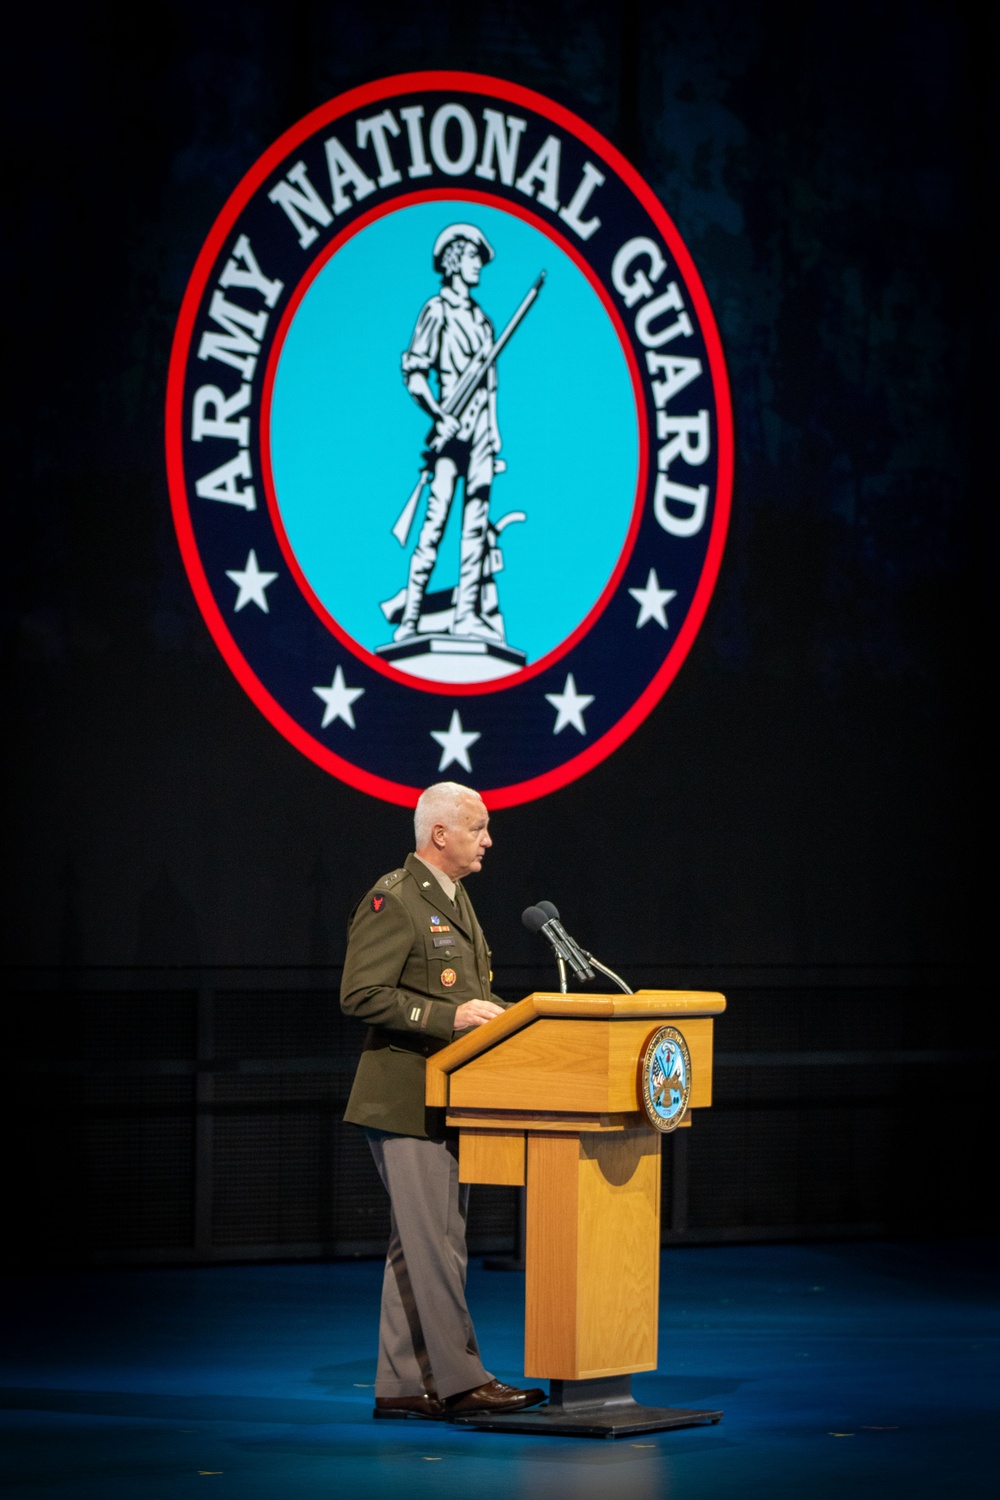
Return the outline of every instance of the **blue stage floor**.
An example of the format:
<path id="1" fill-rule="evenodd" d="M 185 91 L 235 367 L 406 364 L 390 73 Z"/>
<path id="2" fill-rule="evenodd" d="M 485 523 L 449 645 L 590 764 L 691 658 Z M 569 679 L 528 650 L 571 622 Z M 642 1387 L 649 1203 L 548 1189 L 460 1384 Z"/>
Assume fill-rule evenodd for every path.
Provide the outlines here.
<path id="1" fill-rule="evenodd" d="M 426 1496 L 486 1500 L 654 1500 L 781 1500 L 862 1500 L 866 1497 L 974 1497 L 999 1494 L 996 1243 L 942 1241 L 672 1250 L 663 1259 L 660 1374 L 634 1378 L 636 1395 L 648 1404 L 723 1407 L 722 1425 L 611 1441 L 484 1434 L 432 1423 L 371 1421 L 374 1340 L 381 1267 L 372 1263 L 100 1272 L 7 1278 L 2 1409 L 4 1493 L 56 1500 L 169 1500 L 190 1495 L 248 1500 L 422 1500 Z M 470 1302 L 488 1367 L 505 1380 L 520 1381 L 523 1276 L 470 1269 Z"/>

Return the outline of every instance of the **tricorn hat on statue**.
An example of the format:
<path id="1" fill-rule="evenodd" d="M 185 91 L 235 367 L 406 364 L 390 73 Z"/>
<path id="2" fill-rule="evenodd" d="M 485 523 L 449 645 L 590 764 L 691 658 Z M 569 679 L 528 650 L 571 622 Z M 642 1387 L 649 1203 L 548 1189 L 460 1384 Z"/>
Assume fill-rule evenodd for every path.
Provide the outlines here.
<path id="1" fill-rule="evenodd" d="M 433 264 L 435 271 L 441 272 L 442 267 L 441 262 L 444 252 L 450 244 L 457 240 L 466 240 L 473 244 L 481 253 L 484 263 L 491 261 L 494 257 L 495 252 L 483 233 L 474 225 L 467 223 L 456 223 L 448 226 L 438 235 L 433 248 Z"/>

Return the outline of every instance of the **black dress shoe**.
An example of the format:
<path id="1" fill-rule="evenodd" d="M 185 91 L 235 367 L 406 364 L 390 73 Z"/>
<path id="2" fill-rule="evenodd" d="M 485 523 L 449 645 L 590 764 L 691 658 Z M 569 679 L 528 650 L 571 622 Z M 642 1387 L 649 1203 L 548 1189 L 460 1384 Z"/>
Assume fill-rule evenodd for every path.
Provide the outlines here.
<path id="1" fill-rule="evenodd" d="M 493 1379 L 477 1388 L 446 1398 L 444 1404 L 446 1417 L 483 1412 L 488 1413 L 520 1411 L 545 1402 L 547 1398 L 545 1391 L 538 1388 L 520 1390 Z"/>
<path id="2" fill-rule="evenodd" d="M 446 1414 L 445 1403 L 440 1399 L 425 1392 L 418 1396 L 398 1397 L 376 1397 L 373 1416 L 380 1419 L 403 1419 L 412 1417 L 430 1420 L 442 1420 Z"/>

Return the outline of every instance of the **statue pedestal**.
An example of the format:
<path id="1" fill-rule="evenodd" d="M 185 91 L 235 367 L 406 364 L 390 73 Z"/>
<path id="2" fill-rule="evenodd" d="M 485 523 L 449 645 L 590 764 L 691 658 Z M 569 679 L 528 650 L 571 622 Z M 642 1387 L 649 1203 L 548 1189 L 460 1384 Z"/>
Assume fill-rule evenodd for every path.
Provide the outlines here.
<path id="1" fill-rule="evenodd" d="M 500 678 L 519 672 L 526 665 L 527 655 L 504 644 L 468 637 L 455 636 L 442 631 L 418 635 L 404 642 L 388 644 L 375 649 L 379 658 L 392 664 L 396 669 L 424 679 L 455 683 L 478 682 Z"/>

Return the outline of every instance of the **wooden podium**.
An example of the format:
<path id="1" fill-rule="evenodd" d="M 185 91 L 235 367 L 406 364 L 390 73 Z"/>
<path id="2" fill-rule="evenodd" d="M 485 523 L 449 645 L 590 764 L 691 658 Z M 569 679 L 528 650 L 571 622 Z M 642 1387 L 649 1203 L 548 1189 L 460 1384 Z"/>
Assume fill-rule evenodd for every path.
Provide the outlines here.
<path id="1" fill-rule="evenodd" d="M 609 1436 L 718 1422 L 723 1412 L 641 1407 L 631 1395 L 631 1374 L 656 1369 L 660 1248 L 661 1127 L 655 1129 L 645 1108 L 642 1072 L 646 1047 L 666 1025 L 682 1036 L 689 1059 L 686 1107 L 674 1124 L 690 1126 L 692 1110 L 711 1105 L 713 1024 L 727 1003 L 721 994 L 686 991 L 641 991 L 634 995 L 533 994 L 427 1059 L 426 1102 L 460 1131 L 459 1168 L 462 1182 L 526 1186 L 526 1240 L 525 1377 L 550 1381 L 549 1405 L 519 1414 L 462 1418 L 464 1424 L 488 1429 Z"/>

